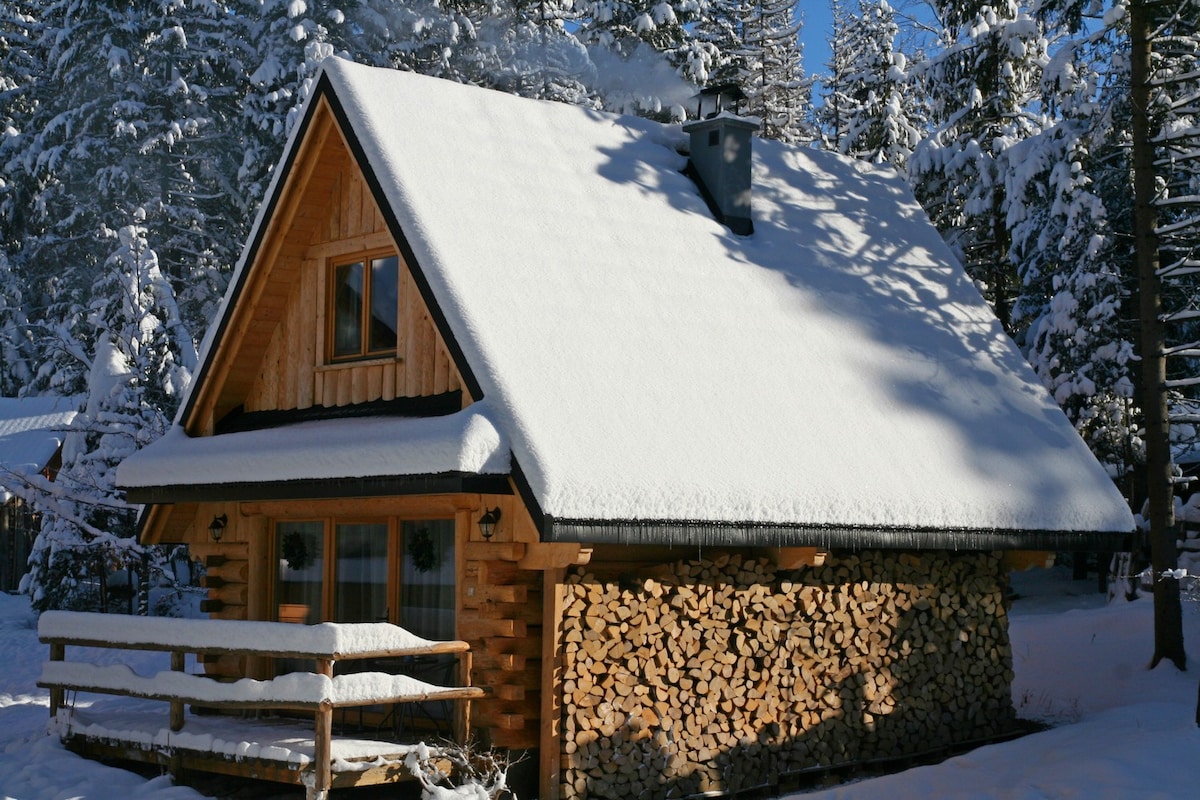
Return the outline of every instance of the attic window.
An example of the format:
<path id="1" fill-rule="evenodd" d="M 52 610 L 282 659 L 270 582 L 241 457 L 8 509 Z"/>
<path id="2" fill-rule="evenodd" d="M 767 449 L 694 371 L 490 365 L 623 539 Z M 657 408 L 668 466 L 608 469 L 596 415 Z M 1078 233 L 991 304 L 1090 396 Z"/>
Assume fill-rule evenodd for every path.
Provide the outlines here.
<path id="1" fill-rule="evenodd" d="M 338 262 L 333 265 L 330 277 L 330 301 L 332 326 L 330 361 L 339 361 L 394 353 L 397 347 L 399 264 L 397 255 L 390 254 L 358 258 Z"/>

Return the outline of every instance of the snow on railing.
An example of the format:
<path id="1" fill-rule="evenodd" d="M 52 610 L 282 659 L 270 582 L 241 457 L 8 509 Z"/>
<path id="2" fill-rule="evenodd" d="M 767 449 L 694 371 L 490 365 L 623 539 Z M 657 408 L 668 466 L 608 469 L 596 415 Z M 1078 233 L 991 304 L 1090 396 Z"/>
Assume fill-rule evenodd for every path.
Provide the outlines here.
<path id="1" fill-rule="evenodd" d="M 185 705 L 249 711 L 268 710 L 312 711 L 315 729 L 311 780 L 306 780 L 310 799 L 326 797 L 332 782 L 331 746 L 332 710 L 337 708 L 443 700 L 462 700 L 455 726 L 460 737 L 469 727 L 469 700 L 484 696 L 483 688 L 469 686 L 471 652 L 467 643 L 429 641 L 388 623 L 296 625 L 291 623 L 214 620 L 189 620 L 56 611 L 42 613 L 39 623 L 39 639 L 50 646 L 50 658 L 37 685 L 50 689 L 50 716 L 57 717 L 67 691 L 93 692 L 152 699 L 170 703 L 170 731 L 183 730 Z M 282 659 L 309 659 L 316 662 L 315 672 L 289 672 L 268 680 L 243 679 L 227 683 L 183 672 L 187 653 L 202 655 L 227 655 Z M 403 659 L 409 656 L 457 653 L 461 686 L 449 687 L 426 683 L 410 676 L 371 671 L 334 676 L 333 667 L 336 661 L 358 659 Z M 172 669 L 143 677 L 124 664 L 102 666 L 65 660 L 67 645 L 170 652 Z"/>
<path id="2" fill-rule="evenodd" d="M 128 616 L 81 612 L 47 611 L 40 616 L 38 626 L 39 637 L 44 642 L 53 639 L 69 639 L 92 646 L 161 650 L 180 648 L 188 652 L 221 653 L 271 651 L 285 657 L 320 657 L 340 659 L 381 657 L 402 650 L 409 655 L 460 652 L 469 648 L 465 642 L 440 642 L 422 638 L 398 626 L 385 623 L 324 623 L 312 625 L 273 622 Z"/>

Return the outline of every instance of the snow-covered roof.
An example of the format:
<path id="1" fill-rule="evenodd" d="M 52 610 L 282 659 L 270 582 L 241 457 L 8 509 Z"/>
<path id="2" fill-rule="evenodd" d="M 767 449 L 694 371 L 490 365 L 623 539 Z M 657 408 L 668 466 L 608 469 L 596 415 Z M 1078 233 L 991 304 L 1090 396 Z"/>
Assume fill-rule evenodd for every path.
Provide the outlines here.
<path id="1" fill-rule="evenodd" d="M 215 485 L 253 484 L 451 474 L 492 475 L 507 474 L 510 462 L 509 445 L 489 419 L 489 403 L 483 402 L 451 415 L 426 418 L 376 417 L 318 420 L 271 428 L 203 437 L 190 437 L 176 424 L 154 445 L 121 462 L 118 475 L 123 487 L 155 487 L 165 484 Z"/>
<path id="2" fill-rule="evenodd" d="M 60 447 L 67 430 L 77 414 L 78 404 L 76 399 L 50 396 L 19 398 L 0 398 L 0 487 L 12 476 L 25 476 L 37 474 L 45 468 Z M 0 489 L 0 500 L 7 499 L 7 493 Z"/>
<path id="3" fill-rule="evenodd" d="M 1134 523 L 1124 501 L 1013 345 L 897 174 L 831 154 L 754 140 L 753 235 L 739 238 L 714 220 L 684 169 L 684 134 L 675 126 L 506 95 L 426 77 L 329 60 L 315 97 L 328 97 L 353 149 L 381 189 L 384 214 L 426 283 L 487 403 L 488 417 L 511 449 L 516 476 L 548 539 L 758 541 L 766 530 L 776 543 L 872 541 L 930 530 L 980 535 L 998 532 L 1129 531 Z"/>

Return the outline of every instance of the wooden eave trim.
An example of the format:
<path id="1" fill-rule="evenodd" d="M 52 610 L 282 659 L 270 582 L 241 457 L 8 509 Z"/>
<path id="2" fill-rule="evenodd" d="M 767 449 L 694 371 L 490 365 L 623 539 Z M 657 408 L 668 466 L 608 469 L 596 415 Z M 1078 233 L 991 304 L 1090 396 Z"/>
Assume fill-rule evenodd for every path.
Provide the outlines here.
<path id="1" fill-rule="evenodd" d="M 152 545 L 160 543 L 161 532 L 162 526 L 169 515 L 169 509 L 154 505 L 147 505 L 137 519 L 135 533 L 135 540 L 141 545 Z"/>
<path id="2" fill-rule="evenodd" d="M 170 485 L 130 488 L 126 490 L 127 501 L 136 503 L 161 504 L 192 502 L 227 502 L 330 499 L 334 498 L 396 496 L 431 494 L 482 494 L 503 495 L 512 494 L 508 475 L 482 475 L 471 473 L 443 473 L 428 475 L 411 475 L 352 478 L 328 478 L 248 483 Z"/>
<path id="3" fill-rule="evenodd" d="M 268 280 L 264 270 L 257 267 L 264 244 L 275 242 L 282 244 L 280 209 L 285 198 L 298 203 L 304 186 L 328 137 L 331 126 L 318 127 L 315 139 L 310 139 L 310 129 L 321 114 L 329 115 L 329 106 L 322 98 L 331 93 L 328 77 L 322 76 L 295 135 L 295 145 L 285 153 L 284 162 L 276 168 L 281 172 L 273 193 L 264 199 L 266 206 L 261 218 L 262 222 L 255 230 L 243 256 L 237 282 L 227 294 L 226 311 L 216 322 L 217 327 L 211 348 L 194 379 L 196 391 L 189 394 L 179 418 L 189 435 L 197 435 L 196 425 L 203 420 L 197 416 L 201 410 L 215 410 L 216 399 L 228 378 L 229 370 L 236 359 L 238 342 L 229 340 L 230 327 L 236 328 L 252 310 L 253 303 L 247 304 L 244 300 L 248 290 L 260 291 Z M 304 175 L 296 175 L 295 166 L 302 156 L 309 157 Z"/>
<path id="4" fill-rule="evenodd" d="M 822 549 L 953 550 L 957 551 L 1048 550 L 1103 551 L 1121 549 L 1124 539 L 1133 531 L 1058 531 L 983 529 L 892 528 L 864 526 L 838 526 L 707 521 L 559 519 L 546 515 L 544 541 L 601 544 L 727 547 L 814 547 Z"/>
<path id="5" fill-rule="evenodd" d="M 430 284 L 407 236 L 396 218 L 382 185 L 370 165 L 365 152 L 343 107 L 324 75 L 318 91 L 324 86 L 322 98 L 331 110 L 336 123 L 335 127 L 359 168 L 384 219 L 390 233 L 411 273 L 431 320 L 439 333 L 471 399 L 477 401 L 483 398 L 483 391 L 434 294 Z"/>

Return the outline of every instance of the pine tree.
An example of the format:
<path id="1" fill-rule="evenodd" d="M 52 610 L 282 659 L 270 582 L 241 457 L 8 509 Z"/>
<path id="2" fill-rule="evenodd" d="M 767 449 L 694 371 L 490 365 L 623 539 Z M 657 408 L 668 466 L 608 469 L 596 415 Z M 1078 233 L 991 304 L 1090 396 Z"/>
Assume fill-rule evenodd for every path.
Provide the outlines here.
<path id="1" fill-rule="evenodd" d="M 747 96 L 747 112 L 762 119 L 762 137 L 793 143 L 816 139 L 812 123 L 811 83 L 805 76 L 802 61 L 802 48 L 798 38 L 801 25 L 795 18 L 795 0 L 751 0 L 743 24 L 743 42 L 737 54 L 742 61 L 741 84 Z"/>
<path id="2" fill-rule="evenodd" d="M 905 72 L 906 58 L 893 47 L 899 29 L 887 0 L 859 0 L 857 16 L 850 13 L 836 3 L 831 51 L 830 75 L 825 85 L 824 102 L 819 113 L 826 138 L 838 152 L 876 163 L 888 162 L 904 171 L 912 151 L 921 138 L 923 122 Z"/>
<path id="3" fill-rule="evenodd" d="M 64 444 L 63 465 L 53 486 L 35 483 L 31 499 L 45 520 L 31 555 L 31 568 L 22 585 L 37 609 L 56 608 L 93 609 L 105 606 L 104 584 L 111 571 L 123 569 L 144 574 L 146 564 L 161 567 L 162 554 L 139 546 L 134 537 L 136 516 L 115 486 L 115 471 L 121 460 L 164 433 L 182 393 L 186 390 L 196 358 L 194 344 L 182 323 L 174 293 L 146 239 L 146 229 L 137 224 L 145 215 L 135 211 L 135 223 L 116 232 L 117 245 L 91 289 L 86 318 L 95 344 L 88 374 L 86 406 Z"/>
<path id="4" fill-rule="evenodd" d="M 651 74 L 663 57 L 680 80 L 674 81 L 676 90 L 685 82 L 701 83 L 708 82 L 715 53 L 710 45 L 692 35 L 692 27 L 700 18 L 704 6 L 692 0 L 576 0 L 575 36 L 587 48 L 592 61 L 598 65 L 600 92 L 604 107 L 611 110 L 666 119 L 672 116 L 661 78 Z"/>
<path id="5" fill-rule="evenodd" d="M 1012 2 L 997 3 L 936 3 L 943 27 L 942 50 L 919 67 L 922 79 L 936 90 L 931 111 L 936 131 L 918 146 L 909 165 L 910 179 L 928 213 L 950 245 L 955 248 L 1005 328 L 1013 332 L 1012 308 L 1017 290 L 1016 267 L 1010 256 L 1010 239 L 1006 221 L 1008 201 L 1004 191 L 1008 148 L 1044 128 L 1044 121 L 1032 111 L 1048 46 L 1041 24 Z"/>
<path id="6" fill-rule="evenodd" d="M 795 0 L 713 0 L 697 28 L 697 38 L 711 49 L 712 64 L 710 82 L 714 84 L 736 83 L 748 97 L 742 112 L 761 118 L 762 122 L 761 136 L 788 142 L 807 142 L 816 139 L 811 100 L 812 86 L 803 69 L 799 32 L 801 25 L 795 18 Z"/>
<path id="7" fill-rule="evenodd" d="M 19 252 L 26 238 L 30 204 L 36 185 L 19 167 L 19 158 L 29 137 L 26 123 L 37 104 L 33 90 L 38 76 L 44 73 L 44 63 L 36 43 L 39 38 L 41 25 L 36 9 L 22 0 L 0 0 L 0 251 L 9 254 Z"/>
<path id="8" fill-rule="evenodd" d="M 33 366 L 37 359 L 25 314 L 23 293 L 19 281 L 10 268 L 6 254 L 0 249 L 0 396 L 9 397 L 17 396 L 31 383 Z"/>
<path id="9" fill-rule="evenodd" d="M 1112 145 L 1105 130 L 1091 130 L 1090 119 L 1069 118 L 1012 150 L 1026 169 L 1011 173 L 1007 192 L 1012 201 L 1013 247 L 1021 267 L 1022 294 L 1013 316 L 1027 331 L 1027 358 L 1092 450 L 1129 497 L 1135 496 L 1131 481 L 1144 460 L 1133 406 L 1135 360 L 1127 309 L 1129 291 L 1125 269 L 1131 255 L 1125 230 L 1110 223 L 1109 206 L 1115 200 L 1121 216 L 1120 200 L 1109 193 L 1112 166 L 1128 165 L 1122 148 Z M 1092 173 L 1108 173 L 1097 183 Z"/>
<path id="10" fill-rule="evenodd" d="M 574 5 L 567 0 L 514 0 L 511 5 L 486 22 L 479 35 L 480 42 L 492 44 L 496 62 L 488 71 L 485 86 L 525 97 L 551 100 L 596 108 L 602 106 L 602 100 L 595 88 L 598 73 L 585 47 L 566 27 L 575 20 Z"/>
<path id="11" fill-rule="evenodd" d="M 231 190 L 230 178 L 241 158 L 239 140 L 228 135 L 228 122 L 237 115 L 237 92 L 230 89 L 233 62 L 225 48 L 230 17 L 223 6 L 205 11 L 178 4 L 129 4 L 118 7 L 75 0 L 61 0 L 47 7 L 37 45 L 51 68 L 29 88 L 36 102 L 22 129 L 20 149 L 8 163 L 8 172 L 21 172 L 23 184 L 31 187 L 22 248 L 12 255 L 13 265 L 33 288 L 31 320 L 47 338 L 48 351 L 64 340 L 58 328 L 75 329 L 85 300 L 84 293 L 104 259 L 102 231 L 119 229 L 135 208 L 145 209 L 145 225 L 180 289 L 189 327 L 201 329 L 215 305 L 244 229 L 236 212 L 245 206 Z M 82 382 L 83 359 L 73 356 L 44 361 L 39 386 L 63 389 Z M 70 376 L 52 377 L 59 368 L 70 370 Z"/>
<path id="12" fill-rule="evenodd" d="M 347 21 L 340 8 L 322 0 L 233 0 L 232 11 L 244 26 L 235 38 L 244 50 L 238 85 L 243 88 L 240 100 L 240 132 L 243 143 L 243 152 L 237 174 L 237 195 L 245 198 L 252 208 L 265 194 L 272 170 L 324 59 L 338 51 L 335 32 Z"/>

